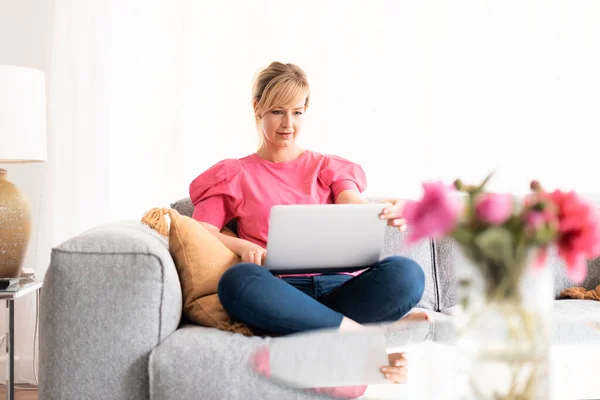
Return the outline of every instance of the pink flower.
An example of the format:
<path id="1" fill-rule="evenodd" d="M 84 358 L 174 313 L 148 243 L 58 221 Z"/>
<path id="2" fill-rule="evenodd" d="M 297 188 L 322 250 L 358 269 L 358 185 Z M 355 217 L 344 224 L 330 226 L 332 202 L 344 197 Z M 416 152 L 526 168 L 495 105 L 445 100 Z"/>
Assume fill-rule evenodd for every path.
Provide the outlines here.
<path id="1" fill-rule="evenodd" d="M 535 238 L 536 234 L 539 229 L 547 229 L 548 227 L 555 232 L 558 231 L 558 220 L 556 214 L 548 208 L 541 211 L 531 210 L 525 215 L 525 232 L 533 238 Z M 534 266 L 538 268 L 542 268 L 545 266 L 548 256 L 548 243 L 543 243 L 543 247 L 540 248 L 534 260 Z"/>
<path id="2" fill-rule="evenodd" d="M 424 195 L 419 201 L 410 201 L 405 204 L 403 211 L 403 215 L 409 228 L 408 234 L 406 239 L 408 244 L 417 242 L 423 238 L 441 236 L 446 234 L 452 230 L 458 221 L 460 212 L 460 204 L 459 199 L 451 194 L 451 190 L 441 182 L 434 183 L 423 183 Z"/>
<path id="3" fill-rule="evenodd" d="M 539 211 L 535 210 L 531 210 L 525 214 L 525 220 L 526 228 L 529 232 L 534 233 L 539 229 L 548 226 L 555 231 L 557 231 L 559 223 L 555 211 L 548 208 L 543 209 L 545 210 Z"/>
<path id="4" fill-rule="evenodd" d="M 525 219 L 526 225 L 531 228 L 531 229 L 536 230 L 542 227 L 546 222 L 546 220 L 543 212 L 535 211 L 528 213 Z"/>
<path id="5" fill-rule="evenodd" d="M 479 219 L 487 223 L 494 225 L 501 225 L 509 219 L 513 210 L 513 199 L 511 194 L 503 194 L 487 193 L 480 196 L 479 197 L 476 202 L 476 213 Z"/>
<path id="6" fill-rule="evenodd" d="M 564 192 L 557 190 L 549 194 L 550 199 L 555 203 L 558 208 L 559 230 L 559 237 L 557 242 L 559 255 L 566 262 L 569 278 L 575 283 L 579 284 L 585 279 L 587 272 L 586 260 L 594 258 L 600 255 L 600 226 L 596 212 L 574 192 Z"/>

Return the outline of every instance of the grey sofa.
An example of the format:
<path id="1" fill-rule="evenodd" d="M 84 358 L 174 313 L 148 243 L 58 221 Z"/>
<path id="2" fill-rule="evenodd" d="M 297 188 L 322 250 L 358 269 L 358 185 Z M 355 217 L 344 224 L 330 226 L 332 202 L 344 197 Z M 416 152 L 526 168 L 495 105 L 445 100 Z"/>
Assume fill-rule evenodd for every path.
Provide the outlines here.
<path id="1" fill-rule="evenodd" d="M 179 279 L 165 239 L 137 221 L 126 221 L 97 227 L 54 247 L 41 298 L 40 321 L 40 399 L 127 399 L 299 399 L 324 398 L 315 394 L 281 387 L 260 378 L 249 368 L 247 360 L 254 349 L 272 339 L 256 337 L 251 338 L 189 324 L 181 318 L 182 300 Z M 396 254 L 405 255 L 418 261 L 426 274 L 426 290 L 418 307 L 431 310 L 435 317 L 445 317 L 456 303 L 454 288 L 454 266 L 458 259 L 455 247 L 447 240 L 431 241 L 409 248 L 403 244 L 403 234 L 389 227 L 382 257 Z M 600 303 L 587 300 L 560 300 L 555 303 L 555 318 L 582 321 L 600 317 Z M 561 263 L 553 258 L 556 294 L 571 284 L 567 280 Z M 600 264 L 593 262 L 585 286 L 591 289 L 600 283 Z M 191 215 L 192 207 L 188 198 L 172 204 L 181 214 Z"/>

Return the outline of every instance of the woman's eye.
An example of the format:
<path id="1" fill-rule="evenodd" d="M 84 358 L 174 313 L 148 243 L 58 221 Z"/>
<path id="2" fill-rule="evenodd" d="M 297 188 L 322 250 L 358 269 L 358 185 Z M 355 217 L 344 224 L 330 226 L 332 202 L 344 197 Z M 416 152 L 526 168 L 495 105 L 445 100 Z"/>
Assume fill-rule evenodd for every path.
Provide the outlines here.
<path id="1" fill-rule="evenodd" d="M 282 113 L 280 110 L 273 110 L 272 113 L 276 115 L 278 115 Z"/>
<path id="2" fill-rule="evenodd" d="M 302 112 L 298 111 L 294 113 L 297 115 L 302 115 Z"/>

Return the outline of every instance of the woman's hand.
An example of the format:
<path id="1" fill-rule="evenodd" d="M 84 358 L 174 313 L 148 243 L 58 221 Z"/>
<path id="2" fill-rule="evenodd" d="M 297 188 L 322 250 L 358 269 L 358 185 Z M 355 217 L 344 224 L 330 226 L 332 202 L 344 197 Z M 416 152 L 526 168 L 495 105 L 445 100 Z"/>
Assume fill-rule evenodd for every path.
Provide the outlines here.
<path id="1" fill-rule="evenodd" d="M 406 355 L 403 351 L 402 353 L 393 353 L 388 355 L 389 362 L 389 366 L 385 366 L 381 368 L 381 372 L 383 373 L 385 378 L 395 383 L 404 383 L 407 381 L 408 367 L 408 361 L 405 356 Z"/>
<path id="2" fill-rule="evenodd" d="M 262 266 L 264 265 L 266 257 L 266 250 L 260 246 L 250 242 L 248 242 L 248 245 L 244 248 L 242 252 L 241 257 L 242 262 L 253 263 Z"/>
<path id="3" fill-rule="evenodd" d="M 391 203 L 391 205 L 383 209 L 382 213 L 380 215 L 380 219 L 387 219 L 388 225 L 391 226 L 398 227 L 402 231 L 406 230 L 406 221 L 402 217 L 402 211 L 405 204 L 404 200 L 389 200 L 385 203 Z"/>

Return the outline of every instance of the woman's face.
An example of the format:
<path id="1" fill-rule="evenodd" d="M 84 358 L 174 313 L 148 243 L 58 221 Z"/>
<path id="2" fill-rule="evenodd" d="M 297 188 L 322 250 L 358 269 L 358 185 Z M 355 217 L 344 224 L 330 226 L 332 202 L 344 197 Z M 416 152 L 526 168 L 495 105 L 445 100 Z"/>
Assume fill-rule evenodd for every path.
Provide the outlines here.
<path id="1" fill-rule="evenodd" d="M 277 147 L 286 147 L 294 144 L 297 135 L 301 132 L 304 114 L 306 110 L 305 103 L 305 99 L 290 106 L 282 107 L 278 107 L 265 113 L 261 119 L 261 123 L 264 139 L 269 143 Z"/>

